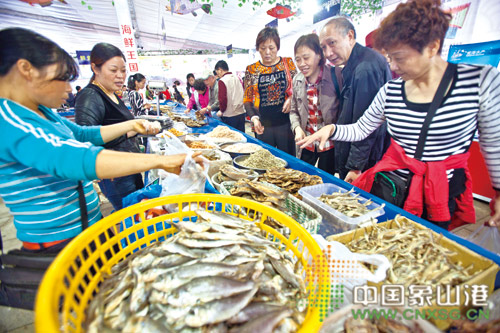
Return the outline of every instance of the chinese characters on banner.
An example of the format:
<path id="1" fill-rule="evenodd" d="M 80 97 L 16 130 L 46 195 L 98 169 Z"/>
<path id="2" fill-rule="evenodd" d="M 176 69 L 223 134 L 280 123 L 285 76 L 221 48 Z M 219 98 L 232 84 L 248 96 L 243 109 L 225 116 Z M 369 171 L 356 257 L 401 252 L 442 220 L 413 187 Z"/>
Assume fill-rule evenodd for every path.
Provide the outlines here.
<path id="1" fill-rule="evenodd" d="M 116 11 L 119 24 L 120 32 L 124 50 L 125 50 L 124 54 L 126 58 L 127 65 L 129 73 L 134 73 L 139 72 L 139 59 L 137 51 L 137 46 L 129 10 L 127 0 L 114 0 L 114 6 Z"/>

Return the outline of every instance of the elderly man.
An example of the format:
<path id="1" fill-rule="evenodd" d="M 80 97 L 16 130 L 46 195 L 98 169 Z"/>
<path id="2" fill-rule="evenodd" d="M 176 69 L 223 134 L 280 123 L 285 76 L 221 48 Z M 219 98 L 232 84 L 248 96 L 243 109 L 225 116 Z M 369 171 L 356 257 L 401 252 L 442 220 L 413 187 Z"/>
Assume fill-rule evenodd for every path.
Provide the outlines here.
<path id="1" fill-rule="evenodd" d="M 344 17 L 335 17 L 328 21 L 321 31 L 319 38 L 325 57 L 337 68 L 337 75 L 332 71 L 333 80 L 338 82 L 340 98 L 338 124 L 347 124 L 354 123 L 361 117 L 372 101 L 379 90 L 392 76 L 387 62 L 383 56 L 375 51 L 356 43 L 356 33 L 354 27 L 350 21 Z M 335 142 L 335 158 L 336 170 L 341 178 L 348 182 L 354 181 L 361 173 L 374 165 L 382 156 L 390 142 L 384 124 L 366 139 L 359 142 Z"/>
<path id="2" fill-rule="evenodd" d="M 220 110 L 217 114 L 224 123 L 237 129 L 245 133 L 245 119 L 246 113 L 243 104 L 243 95 L 244 93 L 242 81 L 234 74 L 229 71 L 228 64 L 223 60 L 216 62 L 215 69 L 218 77 L 220 78 L 218 82 L 218 98 Z"/>
<path id="3" fill-rule="evenodd" d="M 209 75 L 204 81 L 206 85 L 209 89 L 209 102 L 206 108 L 201 109 L 201 113 L 215 112 L 219 110 L 218 91 L 217 79 L 216 79 L 214 75 Z"/>

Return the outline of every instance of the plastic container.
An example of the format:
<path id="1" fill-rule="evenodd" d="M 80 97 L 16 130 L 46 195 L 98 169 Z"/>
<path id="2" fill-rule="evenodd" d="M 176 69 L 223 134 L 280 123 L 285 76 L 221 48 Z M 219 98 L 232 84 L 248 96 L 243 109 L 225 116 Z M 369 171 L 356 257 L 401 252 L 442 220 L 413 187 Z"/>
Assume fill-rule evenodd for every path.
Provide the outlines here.
<path id="1" fill-rule="evenodd" d="M 322 221 L 321 215 L 312 207 L 306 203 L 298 199 L 289 193 L 283 205 L 280 210 L 295 220 L 311 234 L 316 234 Z M 230 195 L 230 190 L 234 187 L 235 181 L 226 181 L 219 184 L 219 189 L 218 189 L 221 194 Z M 273 189 L 284 190 L 272 184 L 264 182 L 260 182 L 258 183 L 264 186 Z M 280 232 L 286 235 L 289 235 L 290 229 L 286 227 L 280 229 Z"/>
<path id="2" fill-rule="evenodd" d="M 241 169 L 253 170 L 261 174 L 265 173 L 268 169 L 272 169 L 270 168 L 266 169 L 253 168 L 241 165 L 240 163 L 247 159 L 251 155 L 242 155 L 234 158 L 233 161 L 234 166 L 235 166 Z M 286 167 L 288 166 L 288 162 L 286 160 L 279 158 L 275 156 L 275 159 L 280 160 L 283 164 L 279 167 Z M 279 166 L 273 166 L 272 168 L 277 167 Z"/>
<path id="3" fill-rule="evenodd" d="M 384 214 L 384 210 L 382 206 L 373 202 L 366 207 L 372 211 L 364 215 L 355 218 L 347 216 L 329 206 L 318 199 L 323 193 L 329 195 L 335 192 L 347 192 L 349 191 L 331 183 L 325 183 L 301 188 L 298 192 L 303 198 L 303 200 L 318 210 L 326 221 L 330 223 L 332 234 L 335 234 L 348 231 L 356 228 L 361 224 Z M 359 197 L 362 204 L 369 199 Z M 352 195 L 356 195 L 355 191 Z"/>
<path id="4" fill-rule="evenodd" d="M 253 219 L 245 215 L 239 217 L 255 222 L 258 227 L 262 229 L 268 239 L 279 244 L 301 262 L 303 268 L 302 275 L 305 279 L 309 300 L 306 316 L 299 332 L 304 333 L 318 331 L 322 318 L 319 302 L 330 297 L 328 274 L 315 274 L 314 261 L 325 257 L 321 249 L 307 231 L 290 217 L 277 210 L 247 199 L 213 194 L 185 194 L 148 200 L 118 211 L 88 228 L 67 245 L 56 258 L 47 271 L 38 291 L 35 307 L 35 332 L 82 332 L 86 309 L 102 281 L 104 273 L 111 273 L 111 267 L 137 250 L 148 246 L 156 241 L 162 241 L 176 233 L 175 223 L 181 220 L 195 220 L 196 216 L 192 209 L 216 210 L 231 215 L 237 215 L 231 208 L 235 206 L 244 207 L 247 211 L 256 212 Z M 145 212 L 156 206 L 175 204 L 179 206 L 179 212 L 162 215 L 146 220 Z M 290 235 L 285 236 L 275 229 L 263 223 L 268 217 L 277 220 L 291 230 Z M 118 226 L 135 219 L 136 215 L 142 222 L 134 224 L 120 232 Z"/>

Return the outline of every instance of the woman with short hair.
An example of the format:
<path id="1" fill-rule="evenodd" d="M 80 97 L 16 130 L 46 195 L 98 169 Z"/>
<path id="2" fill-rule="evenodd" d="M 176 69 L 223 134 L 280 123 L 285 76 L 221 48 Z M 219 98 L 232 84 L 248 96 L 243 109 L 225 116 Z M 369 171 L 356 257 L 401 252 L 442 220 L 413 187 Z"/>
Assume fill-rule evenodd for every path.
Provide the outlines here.
<path id="1" fill-rule="evenodd" d="M 261 56 L 261 60 L 247 66 L 244 81 L 244 105 L 247 113 L 253 123 L 257 138 L 293 156 L 297 155 L 293 135 L 290 126 L 290 110 L 292 90 L 292 79 L 297 73 L 293 59 L 286 57 L 279 57 L 277 54 L 280 48 L 280 40 L 277 30 L 273 28 L 265 28 L 259 32 L 256 41 L 256 48 Z"/>

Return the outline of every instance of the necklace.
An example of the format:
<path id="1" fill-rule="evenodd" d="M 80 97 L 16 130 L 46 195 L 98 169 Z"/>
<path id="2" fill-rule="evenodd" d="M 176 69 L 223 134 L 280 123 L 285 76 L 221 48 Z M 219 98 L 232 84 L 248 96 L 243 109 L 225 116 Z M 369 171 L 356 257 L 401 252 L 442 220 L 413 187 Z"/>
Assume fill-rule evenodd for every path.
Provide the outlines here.
<path id="1" fill-rule="evenodd" d="M 100 88 L 114 103 L 118 104 L 118 100 L 115 94 L 111 92 L 111 93 L 103 86 L 98 82 L 95 79 L 92 83 Z"/>

